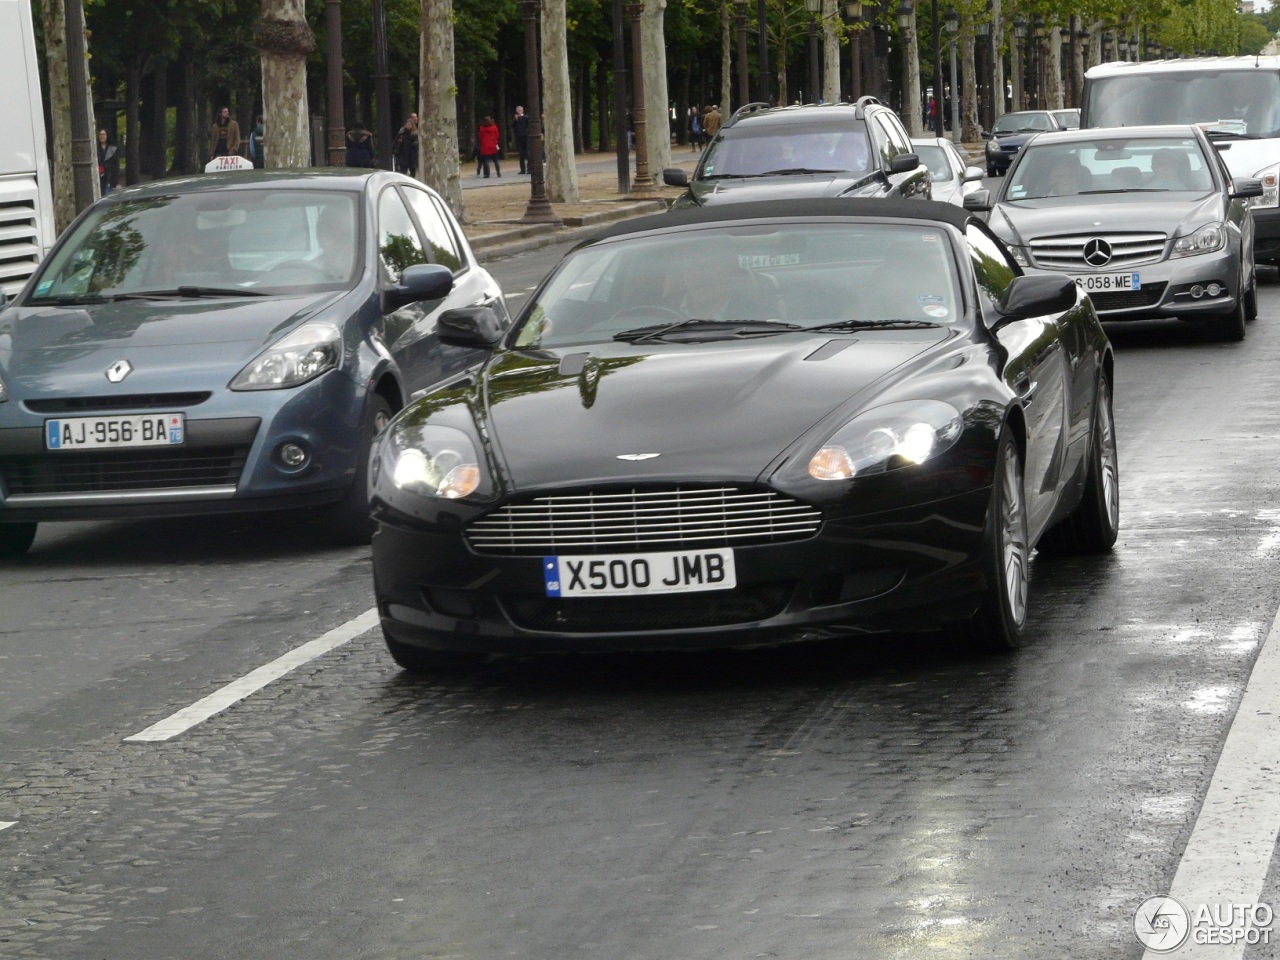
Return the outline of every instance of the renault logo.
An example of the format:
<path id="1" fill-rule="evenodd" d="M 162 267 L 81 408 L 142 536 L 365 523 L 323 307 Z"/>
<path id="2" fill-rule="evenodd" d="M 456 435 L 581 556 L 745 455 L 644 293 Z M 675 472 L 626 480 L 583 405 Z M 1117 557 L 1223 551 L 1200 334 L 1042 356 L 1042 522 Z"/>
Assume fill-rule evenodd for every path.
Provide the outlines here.
<path id="1" fill-rule="evenodd" d="M 129 361 L 125 360 L 119 360 L 106 370 L 106 378 L 113 383 L 121 383 L 129 374 L 133 368 Z"/>
<path id="2" fill-rule="evenodd" d="M 659 457 L 660 453 L 639 453 L 635 454 L 627 454 L 617 455 L 617 459 L 628 461 L 643 461 Z"/>
<path id="3" fill-rule="evenodd" d="M 1098 267 L 1103 266 L 1111 260 L 1112 254 L 1112 248 L 1108 242 L 1100 238 L 1095 238 L 1087 241 L 1083 249 L 1084 260 L 1092 266 Z"/>

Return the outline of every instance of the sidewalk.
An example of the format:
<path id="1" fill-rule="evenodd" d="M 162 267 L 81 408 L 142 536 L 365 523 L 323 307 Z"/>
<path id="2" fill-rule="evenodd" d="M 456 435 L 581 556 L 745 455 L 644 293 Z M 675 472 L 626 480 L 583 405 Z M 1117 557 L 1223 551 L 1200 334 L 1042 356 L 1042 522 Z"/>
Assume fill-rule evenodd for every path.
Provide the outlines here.
<path id="1" fill-rule="evenodd" d="M 519 164 L 515 157 L 503 162 L 503 176 L 486 179 L 476 175 L 474 165 L 464 164 L 462 174 L 464 215 L 463 230 L 480 261 L 491 261 L 549 244 L 586 235 L 599 226 L 665 210 L 682 189 L 662 185 L 658 170 L 654 199 L 639 199 L 617 191 L 617 163 L 615 155 L 590 152 L 576 155 L 580 202 L 550 205 L 563 222 L 563 226 L 521 223 L 531 196 L 530 176 L 518 174 Z M 673 146 L 672 163 L 691 172 L 700 154 Z M 634 161 L 631 175 L 634 181 Z"/>

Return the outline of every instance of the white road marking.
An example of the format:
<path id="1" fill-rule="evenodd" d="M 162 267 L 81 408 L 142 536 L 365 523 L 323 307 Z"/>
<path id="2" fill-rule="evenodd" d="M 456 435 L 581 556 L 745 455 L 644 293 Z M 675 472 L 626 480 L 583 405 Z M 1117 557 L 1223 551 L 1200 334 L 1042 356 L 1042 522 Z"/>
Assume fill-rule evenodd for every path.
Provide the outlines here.
<path id="1" fill-rule="evenodd" d="M 156 742 L 171 739 L 254 693 L 300 666 L 356 638 L 378 624 L 379 616 L 376 607 L 367 611 L 313 640 L 306 643 L 225 686 L 197 702 L 156 723 L 137 734 L 124 738 L 126 742 Z"/>
<path id="2" fill-rule="evenodd" d="M 17 822 L 6 822 L 0 821 L 0 831 L 16 825 Z"/>
<path id="3" fill-rule="evenodd" d="M 1169 893 L 1195 915 L 1200 905 L 1256 904 L 1266 879 L 1280 828 L 1280 737 L 1276 737 L 1280 705 L 1280 615 L 1279 611 L 1257 657 Z M 1239 960 L 1248 947 L 1242 938 L 1237 944 L 1196 944 L 1191 937 L 1175 954 L 1181 960 L 1211 957 L 1215 960 Z M 1143 960 L 1155 960 L 1165 954 L 1147 950 Z M 1280 933 L 1280 929 L 1272 929 L 1273 938 Z"/>

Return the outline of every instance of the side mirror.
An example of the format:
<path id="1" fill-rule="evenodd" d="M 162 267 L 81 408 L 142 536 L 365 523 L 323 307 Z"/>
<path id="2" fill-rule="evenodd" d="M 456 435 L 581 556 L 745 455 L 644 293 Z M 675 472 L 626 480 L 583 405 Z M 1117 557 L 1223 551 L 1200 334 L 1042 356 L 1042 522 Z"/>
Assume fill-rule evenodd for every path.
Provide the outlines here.
<path id="1" fill-rule="evenodd" d="M 974 191 L 963 198 L 963 208 L 970 211 L 981 212 L 990 211 L 992 207 L 991 196 L 990 190 L 984 189 Z M 966 180 L 970 179 L 966 176 Z"/>
<path id="2" fill-rule="evenodd" d="M 1016 277 L 1009 285 L 996 308 L 999 315 L 992 327 L 996 327 L 1012 321 L 1051 314 L 1061 313 L 1074 307 L 1079 295 L 1076 284 L 1072 278 L 1063 274 L 1044 274 Z"/>
<path id="3" fill-rule="evenodd" d="M 983 140 L 988 140 L 992 138 L 992 133 L 988 130 L 980 129 L 980 138 Z"/>
<path id="4" fill-rule="evenodd" d="M 494 310 L 486 305 L 448 310 L 442 313 L 437 320 L 436 333 L 441 343 L 452 346 L 490 349 L 500 340 L 504 332 L 502 324 Z"/>
<path id="5" fill-rule="evenodd" d="M 424 301 L 440 299 L 446 296 L 453 288 L 453 274 L 449 268 L 438 264 L 417 264 L 405 268 L 399 283 L 384 290 L 382 294 L 382 313 L 388 314 L 408 304 Z"/>
<path id="6" fill-rule="evenodd" d="M 920 164 L 920 160 L 918 154 L 914 153 L 902 153 L 894 156 L 890 162 L 889 172 L 894 174 L 910 172 L 916 169 Z"/>
<path id="7" fill-rule="evenodd" d="M 673 168 L 664 168 L 662 175 L 664 184 L 677 187 L 687 187 L 689 183 L 687 173 L 684 169 L 672 167 Z"/>
<path id="8" fill-rule="evenodd" d="M 1230 196 L 1234 199 L 1244 199 L 1264 196 L 1264 191 L 1262 181 L 1255 178 L 1233 178 Z"/>
<path id="9" fill-rule="evenodd" d="M 964 170 L 962 178 L 963 182 L 981 181 L 985 177 L 985 172 L 981 167 L 975 166 L 967 166 Z"/>

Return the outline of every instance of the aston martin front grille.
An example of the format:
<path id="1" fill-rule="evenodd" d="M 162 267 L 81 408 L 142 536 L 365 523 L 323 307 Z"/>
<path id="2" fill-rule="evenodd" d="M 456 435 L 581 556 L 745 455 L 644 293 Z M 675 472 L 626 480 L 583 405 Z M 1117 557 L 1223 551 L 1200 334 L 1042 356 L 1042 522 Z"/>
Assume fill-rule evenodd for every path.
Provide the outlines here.
<path id="1" fill-rule="evenodd" d="M 1160 260 L 1165 250 L 1168 235 L 1161 233 L 1085 233 L 1035 239 L 1030 241 L 1030 251 L 1035 264 L 1044 269 L 1061 269 L 1075 272 L 1090 271 L 1109 272 Z M 1096 255 L 1086 260 L 1085 247 L 1095 240 L 1103 241 L 1110 251 L 1110 258 L 1100 264 Z"/>
<path id="2" fill-rule="evenodd" d="M 480 553 L 533 554 L 571 549 L 585 552 L 619 550 L 758 545 L 804 539 L 816 533 L 823 517 L 818 509 L 771 490 L 728 487 L 706 488 L 681 487 L 578 493 L 527 498 L 506 505 L 472 523 L 466 530 L 467 541 Z"/>

